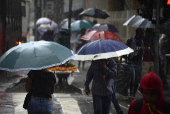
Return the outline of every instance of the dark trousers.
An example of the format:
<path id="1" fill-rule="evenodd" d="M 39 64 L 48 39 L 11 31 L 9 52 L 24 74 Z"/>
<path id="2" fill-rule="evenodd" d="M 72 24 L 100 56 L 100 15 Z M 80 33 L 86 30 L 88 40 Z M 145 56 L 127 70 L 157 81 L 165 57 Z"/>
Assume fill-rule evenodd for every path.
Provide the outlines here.
<path id="1" fill-rule="evenodd" d="M 112 102 L 116 110 L 117 114 L 119 113 L 119 110 L 121 110 L 120 106 L 117 99 L 115 95 L 115 91 L 112 95 Z"/>
<path id="2" fill-rule="evenodd" d="M 110 112 L 111 103 L 112 99 L 112 94 L 107 96 L 100 96 L 95 94 L 91 94 L 93 95 L 93 102 L 94 114 L 109 114 Z"/>

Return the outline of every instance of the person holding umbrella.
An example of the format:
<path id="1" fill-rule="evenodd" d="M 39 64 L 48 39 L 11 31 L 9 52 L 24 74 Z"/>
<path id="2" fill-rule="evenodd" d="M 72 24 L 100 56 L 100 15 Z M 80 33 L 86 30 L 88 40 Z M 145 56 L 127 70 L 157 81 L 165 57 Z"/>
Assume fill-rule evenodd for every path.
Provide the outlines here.
<path id="1" fill-rule="evenodd" d="M 88 96 L 90 93 L 89 85 L 92 80 L 93 80 L 92 87 L 93 105 L 94 110 L 94 114 L 109 114 L 111 105 L 113 91 L 114 85 L 114 79 L 117 73 L 117 66 L 116 62 L 112 59 L 99 59 L 101 60 L 96 60 L 92 61 L 92 63 L 88 71 L 86 76 L 85 87 L 85 91 Z"/>
<path id="2" fill-rule="evenodd" d="M 40 114 L 38 113 L 45 114 L 52 114 L 53 112 L 52 96 L 50 95 L 54 93 L 56 80 L 55 75 L 51 72 L 45 69 L 41 69 L 43 70 L 31 70 L 28 74 L 27 83 L 26 81 L 25 89 L 27 92 L 31 92 L 31 98 L 28 104 L 28 114 Z"/>

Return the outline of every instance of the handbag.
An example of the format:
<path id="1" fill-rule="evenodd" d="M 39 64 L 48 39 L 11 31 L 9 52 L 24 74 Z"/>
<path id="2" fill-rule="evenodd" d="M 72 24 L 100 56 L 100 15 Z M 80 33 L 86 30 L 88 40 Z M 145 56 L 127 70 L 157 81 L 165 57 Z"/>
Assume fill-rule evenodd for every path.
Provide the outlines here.
<path id="1" fill-rule="evenodd" d="M 28 104 L 31 98 L 31 92 L 29 92 L 26 96 L 24 101 L 23 108 L 26 109 L 28 108 Z"/>

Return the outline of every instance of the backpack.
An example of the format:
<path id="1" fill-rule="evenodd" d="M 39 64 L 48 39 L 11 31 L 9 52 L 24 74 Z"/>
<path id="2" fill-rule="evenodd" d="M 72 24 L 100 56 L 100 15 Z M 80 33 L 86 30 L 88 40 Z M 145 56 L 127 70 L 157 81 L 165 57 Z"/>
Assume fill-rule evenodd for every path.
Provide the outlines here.
<path id="1" fill-rule="evenodd" d="M 139 98 L 141 99 L 136 99 L 135 104 L 135 114 L 140 114 L 140 113 L 142 109 L 143 102 L 143 98 Z M 169 106 L 170 108 L 170 102 L 167 100 L 165 100 L 165 107 L 164 108 L 165 114 L 170 114 Z"/>

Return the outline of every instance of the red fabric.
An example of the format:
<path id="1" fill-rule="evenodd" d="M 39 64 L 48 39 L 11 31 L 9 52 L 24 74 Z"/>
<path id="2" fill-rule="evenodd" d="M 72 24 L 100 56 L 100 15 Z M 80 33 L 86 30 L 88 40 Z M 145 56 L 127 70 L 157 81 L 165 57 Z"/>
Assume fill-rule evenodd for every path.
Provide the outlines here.
<path id="1" fill-rule="evenodd" d="M 94 31 L 91 31 L 82 36 L 80 39 L 87 40 L 97 40 L 101 39 L 106 40 L 113 40 L 122 41 L 117 35 L 112 32 L 108 31 L 98 31 L 92 30 Z"/>
<path id="2" fill-rule="evenodd" d="M 156 105 L 156 109 L 163 113 L 164 113 L 164 109 L 165 101 L 163 94 L 163 87 L 162 83 L 160 79 L 154 72 L 151 72 L 147 74 L 142 78 L 140 85 L 140 90 L 142 94 L 142 89 L 151 90 L 157 90 L 159 94 L 159 100 L 157 104 Z M 140 113 L 141 114 L 151 114 L 151 113 L 148 108 L 149 107 L 144 104 L 146 103 L 144 98 L 143 96 L 143 104 L 142 109 Z M 130 107 L 129 108 L 128 114 L 135 114 L 135 101 L 137 100 L 133 100 L 131 103 Z M 151 111 L 155 113 L 153 114 L 160 114 L 154 110 Z"/>
<path id="3" fill-rule="evenodd" d="M 144 39 L 144 45 L 146 48 L 150 47 L 150 49 L 145 49 L 145 51 L 143 55 L 143 62 L 152 62 L 153 61 L 152 57 L 153 59 L 151 48 L 152 48 L 152 44 L 151 44 L 149 39 L 145 38 Z"/>

